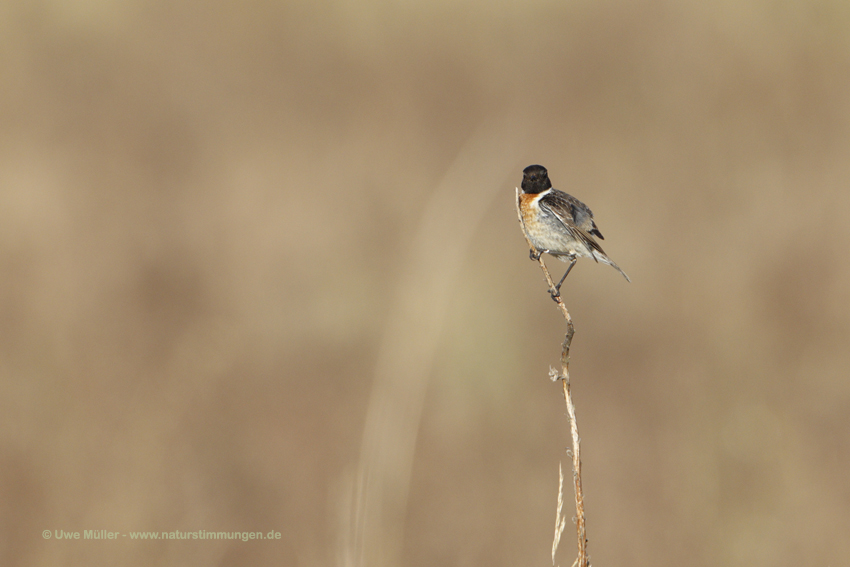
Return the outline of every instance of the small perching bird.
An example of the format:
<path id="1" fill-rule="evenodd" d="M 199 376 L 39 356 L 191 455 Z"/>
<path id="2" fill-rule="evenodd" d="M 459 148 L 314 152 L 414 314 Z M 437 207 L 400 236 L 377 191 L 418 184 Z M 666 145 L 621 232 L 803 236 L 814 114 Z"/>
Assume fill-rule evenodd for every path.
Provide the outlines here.
<path id="1" fill-rule="evenodd" d="M 559 297 L 560 288 L 576 261 L 577 257 L 586 257 L 610 265 L 622 274 L 626 280 L 630 282 L 629 277 L 605 253 L 594 237 L 604 238 L 593 219 L 593 213 L 586 205 L 571 195 L 553 188 L 546 168 L 540 165 L 530 165 L 524 169 L 519 204 L 523 231 L 534 248 L 529 255 L 534 260 L 539 259 L 541 254 L 547 253 L 570 265 L 552 293 L 553 298 Z"/>

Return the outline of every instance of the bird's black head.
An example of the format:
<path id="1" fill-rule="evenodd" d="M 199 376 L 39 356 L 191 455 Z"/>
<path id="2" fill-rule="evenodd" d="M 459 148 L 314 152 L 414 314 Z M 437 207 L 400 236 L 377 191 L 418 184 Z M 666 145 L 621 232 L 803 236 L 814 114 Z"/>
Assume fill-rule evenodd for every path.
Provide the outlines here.
<path id="1" fill-rule="evenodd" d="M 523 170 L 523 178 L 521 186 L 524 193 L 531 194 L 535 194 L 543 192 L 552 187 L 546 168 L 540 165 L 530 165 Z"/>

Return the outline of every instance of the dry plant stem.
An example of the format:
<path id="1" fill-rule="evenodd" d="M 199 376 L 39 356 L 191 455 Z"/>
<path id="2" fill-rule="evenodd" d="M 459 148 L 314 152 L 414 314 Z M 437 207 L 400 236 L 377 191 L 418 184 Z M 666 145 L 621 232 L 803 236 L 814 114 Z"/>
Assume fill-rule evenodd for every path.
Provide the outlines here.
<path id="1" fill-rule="evenodd" d="M 559 461 L 559 487 L 557 503 L 556 518 L 552 549 L 552 559 L 553 567 L 556 565 L 555 557 L 560 541 L 560 539 L 566 524 L 566 518 L 564 518 L 562 514 L 563 504 L 563 480 L 564 480 L 562 467 Z"/>
<path id="2" fill-rule="evenodd" d="M 574 487 L 576 499 L 576 519 L 578 550 L 578 558 L 577 563 L 579 567 L 588 567 L 589 561 L 587 554 L 587 545 L 581 474 L 580 445 L 575 414 L 575 410 L 570 393 L 570 384 L 568 379 L 562 379 L 565 400 L 571 428 Z"/>
<path id="3" fill-rule="evenodd" d="M 574 405 L 572 401 L 569 372 L 570 350 L 571 343 L 574 333 L 574 327 L 569 313 L 560 296 L 556 296 L 555 300 L 565 319 L 567 326 L 567 331 L 562 346 L 560 374 L 555 376 L 562 381 L 563 391 L 570 426 L 572 445 L 571 451 L 576 509 L 576 520 L 578 551 L 577 567 L 588 567 L 587 545 L 581 474 L 580 443 Z M 539 262 L 549 285 L 549 289 L 554 289 L 554 283 L 543 260 L 539 257 Z"/>
<path id="4" fill-rule="evenodd" d="M 587 544 L 581 474 L 580 443 L 574 405 L 571 397 L 569 371 L 570 347 L 574 332 L 574 327 L 568 310 L 559 295 L 553 297 L 562 313 L 567 325 L 567 330 L 562 347 L 560 374 L 553 370 L 553 378 L 562 380 L 564 396 L 571 431 L 572 447 L 571 451 L 576 509 L 576 519 L 578 555 L 573 567 L 589 567 L 589 560 L 587 554 Z M 542 254 L 536 259 L 543 272 L 550 290 L 555 290 L 555 284 L 542 258 Z M 522 226 L 522 217 L 519 208 L 519 198 L 520 192 L 517 188 L 517 215 Z M 536 250 L 526 236 L 530 250 Z"/>

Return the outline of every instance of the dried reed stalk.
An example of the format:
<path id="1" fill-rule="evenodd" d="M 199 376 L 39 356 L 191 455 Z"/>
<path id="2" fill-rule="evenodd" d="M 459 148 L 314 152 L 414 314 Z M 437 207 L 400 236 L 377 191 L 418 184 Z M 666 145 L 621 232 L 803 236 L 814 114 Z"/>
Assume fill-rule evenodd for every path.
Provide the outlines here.
<path id="1" fill-rule="evenodd" d="M 567 326 L 567 330 L 562 347 L 560 372 L 554 368 L 550 368 L 550 376 L 553 381 L 562 380 L 563 391 L 570 427 L 572 443 L 572 449 L 568 452 L 572 458 L 572 463 L 576 512 L 576 520 L 578 555 L 573 567 L 590 567 L 589 558 L 587 554 L 587 545 L 581 473 L 580 444 L 574 405 L 571 397 L 569 371 L 569 355 L 571 342 L 575 331 L 568 309 L 559 295 L 552 295 L 565 319 Z M 555 284 L 544 262 L 541 254 L 537 259 L 546 279 L 550 291 L 555 291 Z M 560 503 L 557 520 L 556 518 L 556 533 L 552 553 L 554 566 L 554 559 L 560 537 L 560 533 L 557 527 L 560 522 Z M 523 223 L 519 205 L 520 191 L 517 187 L 516 207 L 519 223 Z M 526 237 L 530 249 L 536 251 L 534 247 Z"/>

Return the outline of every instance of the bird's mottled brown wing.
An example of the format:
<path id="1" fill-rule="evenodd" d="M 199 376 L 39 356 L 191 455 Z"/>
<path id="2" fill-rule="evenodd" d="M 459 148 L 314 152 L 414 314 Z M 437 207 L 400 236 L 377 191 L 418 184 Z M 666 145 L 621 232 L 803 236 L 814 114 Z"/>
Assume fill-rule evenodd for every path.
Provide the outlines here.
<path id="1" fill-rule="evenodd" d="M 600 246 L 590 233 L 600 234 L 594 223 L 591 210 L 579 200 L 566 193 L 556 190 L 552 190 L 539 200 L 539 206 L 557 218 L 575 239 L 585 243 L 589 248 L 605 254 Z"/>
<path id="2" fill-rule="evenodd" d="M 569 206 L 573 216 L 575 225 L 590 234 L 598 237 L 604 240 L 604 237 L 598 229 L 593 218 L 593 214 L 589 207 L 573 196 L 561 191 L 553 190 L 556 199 L 564 200 Z"/>

